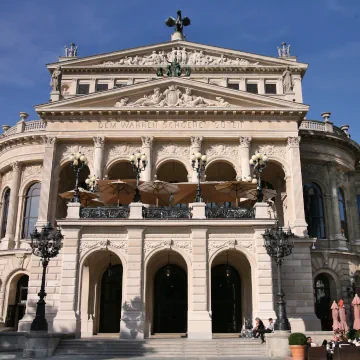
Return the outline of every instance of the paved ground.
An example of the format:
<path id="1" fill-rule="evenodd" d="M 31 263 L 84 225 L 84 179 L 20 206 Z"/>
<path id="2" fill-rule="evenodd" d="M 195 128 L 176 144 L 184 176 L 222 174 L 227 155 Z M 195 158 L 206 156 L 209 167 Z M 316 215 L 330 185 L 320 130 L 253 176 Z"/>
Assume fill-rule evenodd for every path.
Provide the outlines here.
<path id="1" fill-rule="evenodd" d="M 118 360 L 116 359 L 123 360 L 127 359 L 134 360 L 142 360 L 146 359 L 153 360 L 246 360 L 291 360 L 290 358 L 284 359 L 279 358 L 275 358 L 252 356 L 242 356 L 220 357 L 135 357 L 127 358 L 121 357 L 121 358 L 109 356 L 104 357 L 100 356 L 92 357 L 94 356 L 80 356 L 78 355 L 74 357 L 72 356 L 54 356 L 47 359 L 56 360 Z M 0 360 L 8 360 L 23 359 L 22 352 L 0 352 Z"/>

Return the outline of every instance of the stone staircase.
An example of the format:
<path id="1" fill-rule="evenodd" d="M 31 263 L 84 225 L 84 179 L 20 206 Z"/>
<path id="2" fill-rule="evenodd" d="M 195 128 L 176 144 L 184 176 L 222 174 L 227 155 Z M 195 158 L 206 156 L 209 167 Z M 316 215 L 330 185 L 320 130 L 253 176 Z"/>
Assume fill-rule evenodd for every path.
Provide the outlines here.
<path id="1" fill-rule="evenodd" d="M 122 340 L 118 339 L 105 339 L 93 338 L 89 339 L 62 339 L 53 355 L 72 356 L 77 355 L 98 356 L 135 357 L 145 356 L 150 357 L 183 357 L 222 356 L 264 356 L 266 353 L 266 345 L 257 340 L 241 338 L 221 338 L 209 340 L 169 339 Z"/>

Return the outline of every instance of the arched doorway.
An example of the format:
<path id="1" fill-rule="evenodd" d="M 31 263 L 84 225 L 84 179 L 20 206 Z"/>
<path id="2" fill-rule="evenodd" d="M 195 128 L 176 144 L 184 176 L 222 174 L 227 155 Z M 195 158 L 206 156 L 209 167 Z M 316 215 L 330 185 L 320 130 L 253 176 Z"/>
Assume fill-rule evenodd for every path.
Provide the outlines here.
<path id="1" fill-rule="evenodd" d="M 215 161 L 207 166 L 205 173 L 206 175 L 206 181 L 235 181 L 237 176 L 235 169 L 232 165 L 224 161 Z"/>
<path id="2" fill-rule="evenodd" d="M 187 276 L 186 272 L 180 267 L 176 265 L 169 264 L 160 268 L 155 275 L 154 292 L 154 333 L 185 333 L 187 329 Z"/>
<path id="3" fill-rule="evenodd" d="M 211 266 L 211 276 L 209 282 L 211 290 L 212 331 L 214 333 L 239 333 L 246 320 L 252 319 L 252 276 L 250 263 L 245 254 L 240 251 L 233 249 L 220 251 L 210 262 Z"/>
<path id="4" fill-rule="evenodd" d="M 232 266 L 224 264 L 213 267 L 211 274 L 211 286 L 212 308 L 212 333 L 233 333 L 241 331 L 241 283 L 240 278 L 236 270 Z"/>
<path id="5" fill-rule="evenodd" d="M 104 333 L 116 333 L 120 331 L 121 306 L 122 302 L 122 281 L 123 269 L 121 264 L 109 266 L 104 272 L 102 277 L 101 286 L 100 315 L 100 319 L 99 332 Z"/>
<path id="6" fill-rule="evenodd" d="M 5 327 L 11 327 L 17 330 L 19 321 L 22 319 L 25 313 L 28 293 L 28 287 L 29 275 L 20 274 L 11 281 L 9 292 L 9 297 L 7 309 L 7 314 L 5 322 Z"/>
<path id="7" fill-rule="evenodd" d="M 331 288 L 336 286 L 332 278 L 326 274 L 323 273 L 316 276 L 314 282 L 315 307 L 315 311 L 316 315 L 321 321 L 321 326 L 323 331 L 332 331 L 332 318 L 331 307 L 332 299 L 331 295 L 333 292 Z"/>
<path id="8" fill-rule="evenodd" d="M 169 161 L 159 166 L 158 170 L 157 168 L 157 180 L 159 180 L 172 183 L 181 182 L 187 182 L 188 180 L 188 173 L 186 167 L 181 163 L 177 161 Z"/>
<path id="9" fill-rule="evenodd" d="M 120 161 L 111 166 L 109 170 L 108 171 L 108 179 L 111 180 L 116 180 L 120 179 L 123 180 L 132 179 L 136 179 L 136 174 L 132 167 L 130 161 Z"/>

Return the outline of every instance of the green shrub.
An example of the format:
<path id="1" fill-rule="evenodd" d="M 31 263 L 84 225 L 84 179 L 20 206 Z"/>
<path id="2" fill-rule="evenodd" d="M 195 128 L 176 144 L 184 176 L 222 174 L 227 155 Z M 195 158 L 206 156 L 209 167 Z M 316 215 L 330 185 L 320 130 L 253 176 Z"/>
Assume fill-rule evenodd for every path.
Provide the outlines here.
<path id="1" fill-rule="evenodd" d="M 306 345 L 307 340 L 306 336 L 302 333 L 291 333 L 288 340 L 289 341 L 289 345 Z"/>
<path id="2" fill-rule="evenodd" d="M 360 330 L 356 330 L 352 329 L 346 334 L 348 339 L 353 340 L 360 337 Z"/>

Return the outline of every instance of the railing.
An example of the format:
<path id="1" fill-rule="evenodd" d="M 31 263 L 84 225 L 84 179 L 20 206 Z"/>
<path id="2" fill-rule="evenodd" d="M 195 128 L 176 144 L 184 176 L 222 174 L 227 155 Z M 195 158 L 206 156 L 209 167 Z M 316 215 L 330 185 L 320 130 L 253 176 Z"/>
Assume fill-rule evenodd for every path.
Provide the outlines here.
<path id="1" fill-rule="evenodd" d="M 19 123 L 19 124 L 13 126 L 3 133 L 0 137 L 7 137 L 14 134 L 28 132 L 41 131 L 45 131 L 46 127 L 46 123 L 44 121 L 40 120 L 35 120 L 27 122 L 23 123 Z"/>
<path id="2" fill-rule="evenodd" d="M 24 133 L 25 132 L 27 132 L 41 130 L 46 128 L 46 124 L 44 121 L 40 120 L 33 120 L 35 121 L 30 121 L 25 123 Z"/>
<path id="3" fill-rule="evenodd" d="M 144 206 L 143 211 L 143 215 L 144 219 L 191 219 L 192 217 L 192 213 L 190 208 L 178 208 L 172 207 L 150 208 L 145 208 Z"/>
<path id="4" fill-rule="evenodd" d="M 80 218 L 91 219 L 111 219 L 128 218 L 129 216 L 129 208 L 125 206 L 121 206 L 123 207 L 104 207 L 90 208 L 84 207 L 86 208 L 81 208 L 80 213 Z"/>
<path id="5" fill-rule="evenodd" d="M 206 218 L 213 219 L 250 219 L 255 217 L 255 209 L 253 208 L 248 209 L 246 208 L 233 208 L 219 207 L 217 208 L 207 208 L 205 214 L 206 212 Z"/>
<path id="6" fill-rule="evenodd" d="M 344 138 L 348 138 L 348 137 L 344 131 L 339 128 L 335 126 L 333 126 L 333 132 L 334 134 Z"/>
<path id="7" fill-rule="evenodd" d="M 323 131 L 324 131 L 325 133 L 326 129 L 325 123 L 321 122 L 322 121 L 304 120 L 301 124 L 299 128 L 302 129 L 310 130 Z"/>
<path id="8" fill-rule="evenodd" d="M 17 129 L 17 126 L 14 126 L 10 128 L 2 135 L 5 136 L 9 136 L 16 133 Z"/>

